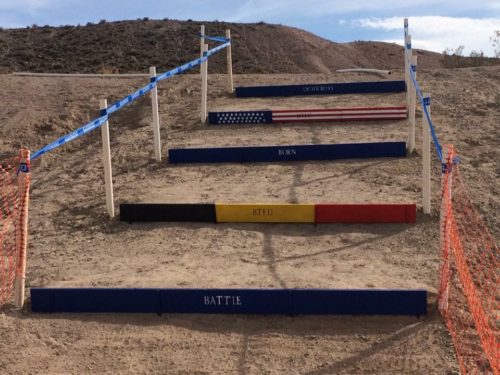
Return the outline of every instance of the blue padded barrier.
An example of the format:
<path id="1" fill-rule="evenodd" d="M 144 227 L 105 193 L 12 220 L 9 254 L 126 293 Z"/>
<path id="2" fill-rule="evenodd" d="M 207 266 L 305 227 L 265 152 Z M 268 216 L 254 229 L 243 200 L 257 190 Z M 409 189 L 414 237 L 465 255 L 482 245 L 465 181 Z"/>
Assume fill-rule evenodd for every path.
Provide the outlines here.
<path id="1" fill-rule="evenodd" d="M 427 313 L 427 294 L 426 290 L 353 289 L 173 289 L 80 288 L 31 288 L 31 306 L 33 312 L 58 313 L 64 312 L 69 313 L 204 313 L 245 314 L 313 315 L 320 314 L 385 315 L 410 315 L 419 316 Z"/>
<path id="2" fill-rule="evenodd" d="M 213 148 L 198 148 L 170 149 L 168 155 L 169 159 L 169 163 L 225 163 L 234 162 L 238 163 L 255 162 L 274 162 L 295 161 L 318 160 L 329 160 L 355 158 L 402 157 L 406 155 L 406 142 L 381 142 L 379 143 L 328 144 L 324 145 L 296 145 L 241 147 Z"/>
<path id="3" fill-rule="evenodd" d="M 384 81 L 362 82 L 337 83 L 319 84 L 284 85 L 280 86 L 267 86 L 235 87 L 235 96 L 240 98 L 249 97 L 279 97 L 288 96 L 311 95 L 330 95 L 353 94 L 384 93 L 397 93 L 406 91 L 406 85 L 404 80 L 399 81 Z"/>

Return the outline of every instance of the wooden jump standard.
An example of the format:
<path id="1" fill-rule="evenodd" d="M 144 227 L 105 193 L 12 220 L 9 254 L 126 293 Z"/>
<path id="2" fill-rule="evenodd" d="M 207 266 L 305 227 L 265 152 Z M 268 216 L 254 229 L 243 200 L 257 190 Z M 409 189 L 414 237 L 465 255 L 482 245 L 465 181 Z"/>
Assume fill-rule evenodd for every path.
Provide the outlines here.
<path id="1" fill-rule="evenodd" d="M 405 315 L 416 316 L 425 315 L 427 311 L 427 294 L 426 290 L 360 289 L 151 289 L 105 288 L 31 288 L 31 307 L 33 312 L 40 313 L 156 313 L 247 314 L 306 315 L 346 314 L 351 315 Z"/>
<path id="2" fill-rule="evenodd" d="M 327 223 L 412 223 L 416 222 L 416 204 L 359 204 L 355 203 L 349 204 L 282 204 L 260 203 L 253 204 L 223 203 L 181 204 L 131 203 L 122 203 L 120 207 L 120 220 L 128 222 L 198 222 L 221 223 L 233 222 L 246 223 L 312 223 L 316 224 Z"/>
<path id="3" fill-rule="evenodd" d="M 208 117 L 208 123 L 214 125 L 237 124 L 287 123 L 333 122 L 380 120 L 399 120 L 407 118 L 407 106 L 394 106 L 392 107 L 364 107 L 346 108 L 324 109 L 300 109 L 278 110 L 226 111 L 228 112 L 209 112 Z"/>

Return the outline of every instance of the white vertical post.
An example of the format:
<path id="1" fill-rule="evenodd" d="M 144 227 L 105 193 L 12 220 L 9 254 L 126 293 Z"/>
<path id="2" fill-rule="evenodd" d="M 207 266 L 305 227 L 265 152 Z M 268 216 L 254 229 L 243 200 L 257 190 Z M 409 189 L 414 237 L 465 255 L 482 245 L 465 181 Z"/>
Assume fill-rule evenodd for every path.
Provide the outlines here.
<path id="1" fill-rule="evenodd" d="M 411 35 L 407 35 L 405 39 L 405 56 L 404 54 L 405 60 L 405 78 L 407 89 L 407 95 L 406 100 L 408 108 L 410 105 L 410 98 L 409 96 L 410 88 L 413 84 L 410 77 L 409 71 L 409 67 L 411 59 L 412 54 L 411 41 Z"/>
<path id="2" fill-rule="evenodd" d="M 229 93 L 233 93 L 234 89 L 233 88 L 233 81 L 232 60 L 232 51 L 231 49 L 232 45 L 231 43 L 226 49 L 227 49 L 227 61 L 228 81 L 228 91 Z M 226 29 L 226 39 L 230 40 L 231 42 L 232 43 L 230 29 Z"/>
<path id="3" fill-rule="evenodd" d="M 115 215 L 114 208 L 113 185 L 112 179 L 111 158 L 110 150 L 109 127 L 109 121 L 107 121 L 102 125 L 101 130 L 103 149 L 103 160 L 105 180 L 106 201 L 107 211 L 110 217 L 113 218 Z M 107 99 L 100 99 L 100 109 L 102 110 L 107 108 Z"/>
<path id="4" fill-rule="evenodd" d="M 161 161 L 161 147 L 160 132 L 158 100 L 158 94 L 157 85 L 151 90 L 152 110 L 152 121 L 154 140 L 154 151 L 156 161 Z M 151 82 L 156 82 L 156 67 L 150 67 L 149 73 L 150 73 Z"/>
<path id="5" fill-rule="evenodd" d="M 204 39 L 205 33 L 205 25 L 201 25 L 200 28 L 200 57 L 203 57 L 203 50 L 205 43 L 205 37 Z M 203 68 L 201 64 L 200 67 L 200 74 L 203 74 Z"/>
<path id="6" fill-rule="evenodd" d="M 27 149 L 21 149 L 20 154 L 20 165 L 18 175 L 18 185 L 20 200 L 20 208 L 21 212 L 17 226 L 16 240 L 15 244 L 17 253 L 18 255 L 16 267 L 14 288 L 14 304 L 17 309 L 23 308 L 25 296 L 25 287 L 27 254 L 28 232 L 28 219 L 30 172 L 30 151 Z"/>
<path id="7" fill-rule="evenodd" d="M 410 77 L 410 83 L 408 87 L 410 94 L 410 104 L 408 109 L 409 117 L 409 123 L 408 146 L 408 152 L 411 153 L 415 150 L 415 136 L 416 122 L 415 118 L 416 106 L 416 89 Z M 416 79 L 417 63 L 417 56 L 411 56 L 411 63 L 410 67 Z"/>
<path id="8" fill-rule="evenodd" d="M 201 64 L 202 71 L 201 80 L 201 115 L 200 113 L 201 122 L 204 123 L 206 122 L 207 114 L 207 102 L 208 80 L 208 60 Z M 203 48 L 203 56 L 207 56 L 208 46 L 206 43 Z"/>
<path id="9" fill-rule="evenodd" d="M 408 20 L 406 17 L 404 20 L 404 72 L 405 82 L 408 88 L 408 67 L 407 50 L 406 46 L 407 46 L 408 24 Z"/>
<path id="10" fill-rule="evenodd" d="M 424 109 L 422 107 L 422 139 L 423 143 L 422 150 L 422 159 L 423 165 L 422 174 L 423 182 L 422 186 L 423 202 L 423 210 L 424 214 L 430 214 L 431 210 L 431 157 L 430 153 L 431 149 L 431 143 L 430 126 L 425 115 Z M 431 110 L 430 104 L 431 102 L 431 98 L 430 94 L 424 93 L 423 98 L 424 104 L 430 116 Z"/>

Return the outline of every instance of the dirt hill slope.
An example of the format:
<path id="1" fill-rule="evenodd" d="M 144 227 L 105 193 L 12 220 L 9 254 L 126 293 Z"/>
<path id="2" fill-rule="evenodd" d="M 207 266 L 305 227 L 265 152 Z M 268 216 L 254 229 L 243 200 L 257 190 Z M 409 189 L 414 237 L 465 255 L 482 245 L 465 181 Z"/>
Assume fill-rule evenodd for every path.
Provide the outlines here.
<path id="1" fill-rule="evenodd" d="M 9 73 L 15 71 L 52 72 L 145 72 L 149 66 L 155 65 L 161 70 L 174 67 L 196 57 L 199 52 L 199 39 L 200 22 L 167 20 L 140 20 L 136 21 L 104 22 L 85 26 L 41 27 L 37 26 L 23 29 L 8 29 L 0 31 L 0 73 Z M 226 29 L 231 28 L 234 43 L 233 54 L 235 73 L 330 73 L 337 69 L 357 67 L 392 69 L 403 65 L 402 47 L 394 44 L 375 42 L 334 43 L 302 30 L 285 26 L 261 23 L 255 24 L 232 24 L 220 22 L 204 22 L 208 35 L 224 35 Z M 419 51 L 420 57 L 419 64 L 425 68 L 440 68 L 443 63 L 443 55 L 425 51 Z M 223 72 L 226 64 L 218 64 L 225 58 L 221 53 L 210 66 L 211 72 Z"/>

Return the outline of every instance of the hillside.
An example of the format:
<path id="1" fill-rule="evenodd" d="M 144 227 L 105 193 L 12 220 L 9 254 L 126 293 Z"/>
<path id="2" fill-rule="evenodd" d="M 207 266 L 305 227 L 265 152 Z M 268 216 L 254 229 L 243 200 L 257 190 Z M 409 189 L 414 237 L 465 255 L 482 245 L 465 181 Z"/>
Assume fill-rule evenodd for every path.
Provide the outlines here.
<path id="1" fill-rule="evenodd" d="M 35 26 L 23 29 L 10 29 L 0 30 L 0 73 L 10 73 L 16 71 L 47 72 L 78 72 L 82 73 L 109 72 L 145 72 L 149 66 L 157 66 L 160 71 L 174 67 L 194 58 L 199 52 L 198 36 L 201 22 L 166 20 L 138 20 L 134 21 L 106 22 L 84 26 L 41 27 Z M 231 28 L 234 43 L 233 54 L 234 73 L 330 73 L 337 69 L 358 67 L 388 69 L 401 68 L 403 61 L 403 49 L 399 45 L 377 42 L 334 43 L 302 30 L 285 26 L 261 23 L 255 24 L 236 24 L 220 22 L 204 22 L 208 35 L 224 35 L 226 29 Z M 419 51 L 419 65 L 424 68 L 439 68 L 443 66 L 443 55 L 426 51 Z M 222 73 L 226 64 L 219 64 L 225 57 L 217 56 L 210 65 L 210 72 Z"/>

